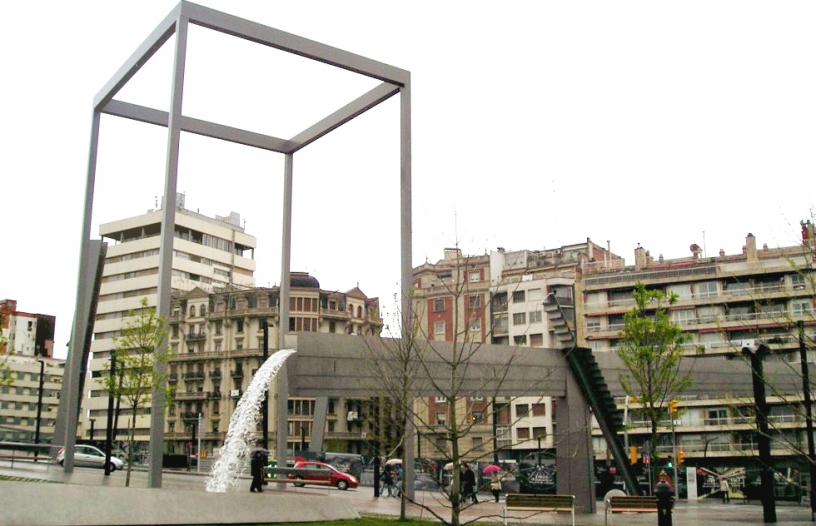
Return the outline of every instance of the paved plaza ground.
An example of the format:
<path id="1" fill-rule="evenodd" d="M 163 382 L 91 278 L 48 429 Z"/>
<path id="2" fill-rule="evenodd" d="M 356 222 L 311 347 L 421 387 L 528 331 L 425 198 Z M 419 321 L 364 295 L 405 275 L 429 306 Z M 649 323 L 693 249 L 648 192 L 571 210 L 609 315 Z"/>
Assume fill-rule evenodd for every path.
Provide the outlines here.
<path id="1" fill-rule="evenodd" d="M 12 469 L 6 464 L 0 464 L 0 475 L 4 478 L 13 477 L 17 481 L 1 482 L 0 489 L 14 483 L 16 490 L 36 494 L 36 488 L 44 485 L 27 481 L 34 479 L 73 485 L 118 488 L 124 487 L 125 473 L 117 472 L 106 478 L 101 470 L 77 468 L 73 474 L 66 475 L 58 465 L 17 465 Z M 727 504 L 711 500 L 693 502 L 681 501 L 676 504 L 672 523 L 677 526 L 713 526 L 751 524 L 762 524 L 762 507 L 757 503 L 732 502 Z M 312 487 L 298 488 L 286 486 L 286 501 L 306 501 L 329 508 L 339 508 L 350 503 L 352 508 L 362 514 L 399 515 L 400 499 L 384 497 L 375 498 L 371 487 L 362 487 L 355 490 L 341 491 L 331 488 Z M 203 492 L 207 475 L 181 471 L 166 471 L 163 476 L 163 488 L 155 491 L 167 492 L 177 499 L 191 496 L 189 492 Z M 238 485 L 227 492 L 235 506 L 245 506 L 268 499 L 279 501 L 282 495 L 271 482 L 265 493 L 249 494 L 250 479 L 240 479 Z M 804 505 L 792 503 L 778 503 L 777 508 L 777 524 L 791 526 L 812 525 L 810 509 Z M 482 494 L 480 504 L 472 506 L 463 512 L 463 521 L 483 517 L 485 521 L 501 522 L 502 504 L 494 502 L 489 494 Z M 520 518 L 523 514 L 507 522 L 530 524 L 570 524 L 569 515 L 544 513 L 532 517 Z M 657 524 L 657 516 L 652 513 L 615 515 L 610 522 L 617 526 Z M 434 492 L 417 492 L 417 498 L 437 513 L 450 516 L 444 502 Z M 596 514 L 576 514 L 576 523 L 580 525 L 605 525 L 603 504 L 599 502 Z M 134 470 L 130 487 L 138 489 L 147 487 L 146 473 Z M 434 518 L 430 512 L 411 506 L 409 513 L 415 517 Z M 127 500 L 129 490 L 117 489 L 117 498 Z M 49 513 L 49 509 L 59 510 L 59 506 L 46 506 L 41 509 L 43 514 Z M 127 508 L 129 502 L 118 502 L 118 507 Z M 0 511 L 0 524 L 14 524 L 3 519 Z M 62 524 L 58 522 L 44 520 L 41 524 Z M 201 524 L 209 524 L 206 517 L 201 517 Z M 91 494 L 90 490 L 82 494 Z"/>

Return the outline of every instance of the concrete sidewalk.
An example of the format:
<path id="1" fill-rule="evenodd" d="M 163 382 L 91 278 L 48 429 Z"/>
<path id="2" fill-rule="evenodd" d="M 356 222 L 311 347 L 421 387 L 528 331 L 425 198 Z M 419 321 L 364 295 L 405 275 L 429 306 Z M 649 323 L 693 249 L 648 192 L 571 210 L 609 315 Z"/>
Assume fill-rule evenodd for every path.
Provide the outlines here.
<path id="1" fill-rule="evenodd" d="M 172 471 L 164 472 L 162 489 L 147 489 L 146 473 L 138 471 L 132 473 L 131 488 L 124 488 L 125 473 L 116 472 L 105 478 L 103 471 L 79 468 L 72 474 L 66 475 L 59 466 L 37 466 L 8 468 L 0 465 L 0 475 L 62 483 L 58 484 L 40 484 L 28 482 L 0 482 L 0 525 L 105 524 L 97 520 L 89 523 L 64 513 L 67 507 L 93 509 L 106 500 L 114 502 L 117 515 L 110 524 L 228 524 L 267 523 L 285 519 L 278 511 L 284 511 L 286 521 L 327 520 L 337 515 L 375 514 L 397 516 L 400 508 L 399 498 L 373 497 L 373 488 L 367 487 L 346 491 L 314 486 L 299 488 L 288 486 L 285 491 L 277 491 L 274 483 L 270 483 L 265 493 L 249 494 L 250 478 L 243 479 L 224 496 L 205 493 L 206 474 Z M 676 504 L 673 519 L 674 526 L 729 526 L 762 523 L 762 507 L 756 503 L 733 502 L 725 505 L 719 501 L 702 500 L 690 503 L 683 500 Z M 449 519 L 451 511 L 438 493 L 417 491 L 417 501 L 426 505 L 430 511 L 409 505 L 408 516 L 434 519 L 434 513 Z M 808 506 L 788 503 L 777 503 L 777 524 L 789 526 L 814 526 Z M 461 513 L 463 522 L 482 517 L 485 521 L 502 522 L 502 503 L 495 503 L 489 494 L 480 494 L 481 503 L 469 507 Z M 559 525 L 571 523 L 569 514 L 540 513 L 536 515 L 516 513 L 508 522 L 513 523 Z M 658 517 L 654 513 L 610 515 L 609 525 L 621 526 L 656 525 Z M 605 525 L 603 503 L 598 501 L 598 511 L 593 514 L 576 514 L 576 525 Z M 25 520 L 16 522 L 8 515 L 8 505 L 27 510 L 35 509 L 37 513 L 16 517 Z M 131 522 L 149 517 L 151 522 Z"/>

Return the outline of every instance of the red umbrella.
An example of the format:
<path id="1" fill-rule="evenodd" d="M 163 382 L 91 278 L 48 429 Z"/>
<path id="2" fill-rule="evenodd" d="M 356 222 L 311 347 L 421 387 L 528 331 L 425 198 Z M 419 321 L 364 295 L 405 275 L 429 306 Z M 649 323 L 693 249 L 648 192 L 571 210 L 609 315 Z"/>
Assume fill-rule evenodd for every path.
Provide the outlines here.
<path id="1" fill-rule="evenodd" d="M 487 474 L 489 474 L 500 471 L 503 469 L 499 466 L 494 464 L 491 464 L 482 469 L 482 473 Z"/>

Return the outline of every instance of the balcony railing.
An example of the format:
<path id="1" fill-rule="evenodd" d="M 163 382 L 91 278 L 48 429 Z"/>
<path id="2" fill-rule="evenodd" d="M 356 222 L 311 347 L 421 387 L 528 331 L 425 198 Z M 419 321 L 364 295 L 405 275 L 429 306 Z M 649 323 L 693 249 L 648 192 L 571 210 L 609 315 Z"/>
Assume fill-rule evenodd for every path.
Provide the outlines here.
<path id="1" fill-rule="evenodd" d="M 206 339 L 206 331 L 200 331 L 198 332 L 191 332 L 187 334 L 186 335 L 186 340 L 189 341 L 201 341 Z"/>
<path id="2" fill-rule="evenodd" d="M 189 372 L 184 374 L 184 380 L 202 380 L 204 379 L 204 375 L 203 371 L 199 371 L 195 372 Z"/>

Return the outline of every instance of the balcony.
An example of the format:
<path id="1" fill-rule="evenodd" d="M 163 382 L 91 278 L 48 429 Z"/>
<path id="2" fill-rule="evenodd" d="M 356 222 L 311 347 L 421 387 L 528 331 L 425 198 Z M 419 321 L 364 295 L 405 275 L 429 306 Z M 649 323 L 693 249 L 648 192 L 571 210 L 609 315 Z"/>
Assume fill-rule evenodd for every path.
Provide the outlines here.
<path id="1" fill-rule="evenodd" d="M 237 379 L 242 379 L 244 375 L 244 374 L 242 369 L 236 369 L 238 370 L 233 370 L 231 373 L 232 378 Z"/>
<path id="2" fill-rule="evenodd" d="M 193 341 L 202 341 L 206 339 L 206 331 L 201 331 L 197 332 L 191 332 L 187 334 L 186 335 L 186 341 L 190 342 Z"/>
<path id="3" fill-rule="evenodd" d="M 204 379 L 204 375 L 203 371 L 199 371 L 195 372 L 191 372 L 185 373 L 183 377 L 185 381 L 196 380 L 202 380 Z"/>
<path id="4" fill-rule="evenodd" d="M 174 396 L 177 401 L 190 401 L 205 400 L 207 397 L 207 393 L 202 391 L 194 391 L 190 392 L 184 391 L 177 391 Z"/>
<path id="5" fill-rule="evenodd" d="M 213 379 L 220 379 L 222 376 L 220 369 L 216 369 L 218 370 L 215 370 L 210 373 L 210 377 Z"/>
<path id="6" fill-rule="evenodd" d="M 212 400 L 220 400 L 222 397 L 222 393 L 219 391 L 212 391 L 214 392 L 209 392 L 207 397 Z"/>
<path id="7" fill-rule="evenodd" d="M 170 373 L 168 377 L 168 382 L 172 384 L 174 384 L 178 382 L 178 374 L 176 373 Z"/>

